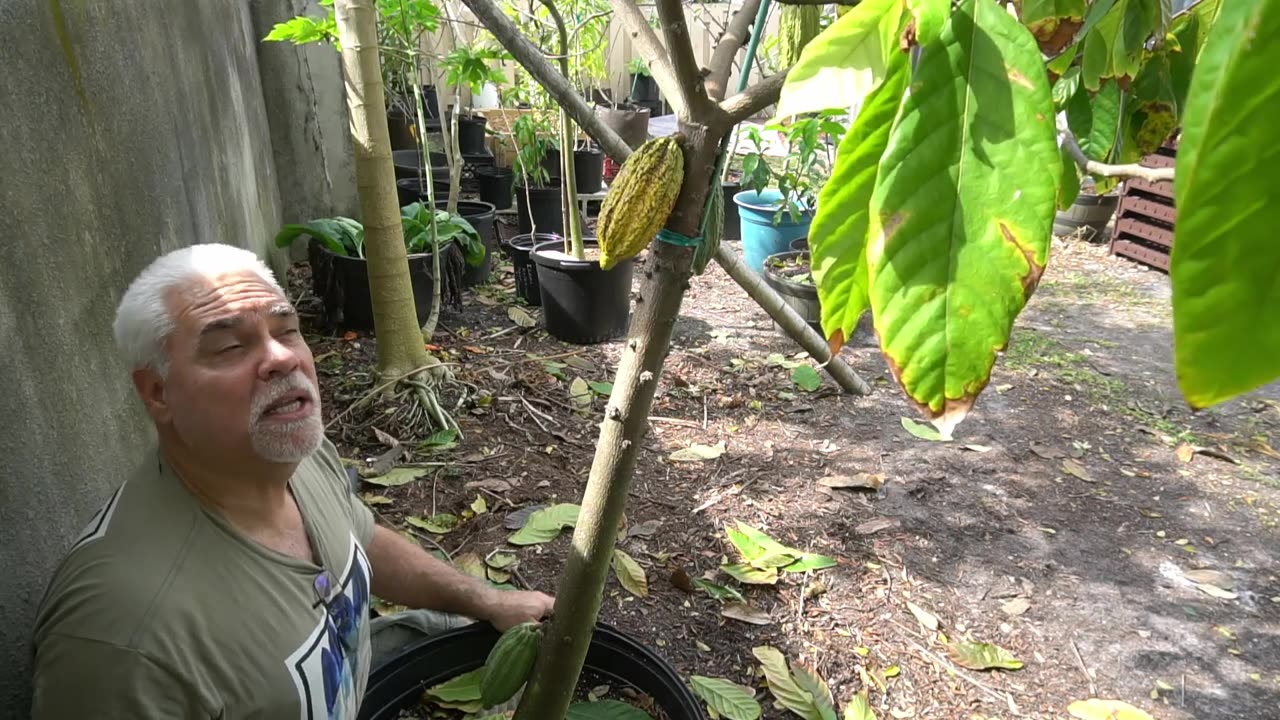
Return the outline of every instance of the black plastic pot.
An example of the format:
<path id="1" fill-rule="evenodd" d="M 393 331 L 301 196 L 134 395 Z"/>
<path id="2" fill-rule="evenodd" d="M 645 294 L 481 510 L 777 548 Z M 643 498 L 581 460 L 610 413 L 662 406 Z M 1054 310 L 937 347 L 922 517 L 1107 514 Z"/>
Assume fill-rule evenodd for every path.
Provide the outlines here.
<path id="1" fill-rule="evenodd" d="M 492 268 L 493 258 L 499 247 L 499 241 L 495 224 L 495 209 L 492 204 L 480 201 L 468 201 L 460 200 L 457 205 L 457 213 L 475 228 L 486 249 L 485 257 L 479 266 L 467 266 L 462 277 L 462 287 L 471 287 L 488 282 Z M 437 200 L 436 207 L 441 210 L 447 209 L 447 199 Z"/>
<path id="2" fill-rule="evenodd" d="M 648 139 L 648 128 L 650 116 L 649 108 L 631 104 L 607 105 L 600 104 L 595 109 L 595 113 L 607 127 L 613 130 L 631 147 L 637 147 Z"/>
<path id="3" fill-rule="evenodd" d="M 1064 211 L 1056 211 L 1054 223 L 1054 233 L 1060 235 L 1069 235 L 1081 228 L 1088 229 L 1088 239 L 1093 240 L 1102 238 L 1107 224 L 1115 213 L 1119 200 L 1119 195 L 1114 192 L 1104 195 L 1099 195 L 1082 190 L 1071 206 Z"/>
<path id="4" fill-rule="evenodd" d="M 488 623 L 479 622 L 432 636 L 410 646 L 392 659 L 372 668 L 358 720 L 395 720 L 402 711 L 418 704 L 425 689 L 481 667 L 500 634 Z M 706 720 L 702 705 L 670 663 L 647 647 L 638 643 L 607 624 L 599 622 L 592 637 L 583 669 L 584 673 L 601 679 L 616 691 L 628 686 L 653 699 L 657 706 L 671 720 Z"/>
<path id="5" fill-rule="evenodd" d="M 536 265 L 545 327 L 549 334 L 564 342 L 583 345 L 599 344 L 619 337 L 626 333 L 630 317 L 633 261 L 627 260 L 606 271 L 594 260 L 578 261 L 564 254 L 564 239 L 535 244 L 531 256 Z M 589 248 L 597 247 L 596 238 L 584 238 L 584 245 Z"/>
<path id="6" fill-rule="evenodd" d="M 391 107 L 387 111 L 388 128 L 392 150 L 411 149 L 416 148 L 416 139 L 413 127 L 413 116 L 398 107 Z"/>
<path id="7" fill-rule="evenodd" d="M 426 186 L 418 177 L 402 178 L 397 180 L 397 195 L 401 207 L 417 202 L 427 203 L 429 199 Z M 433 168 L 433 187 L 436 198 L 447 198 L 450 186 L 447 169 Z"/>
<path id="8" fill-rule="evenodd" d="M 531 252 L 536 245 L 553 241 L 563 242 L 560 236 L 548 233 L 515 235 L 504 245 L 504 249 L 512 259 L 517 296 L 532 306 L 540 306 L 542 301 L 538 279 L 537 267 L 531 258 Z"/>
<path id="9" fill-rule="evenodd" d="M 393 150 L 392 157 L 396 179 L 417 178 L 422 168 L 420 151 L 416 149 L 405 149 L 403 150 Z M 443 170 L 445 180 L 449 176 L 444 154 L 432 151 L 429 156 L 432 164 L 432 174 L 436 175 Z"/>
<path id="10" fill-rule="evenodd" d="M 334 328 L 373 331 L 374 325 L 366 259 L 337 255 L 325 248 L 321 242 L 313 239 L 308 248 L 308 257 L 312 274 L 313 291 L 323 301 L 326 325 Z M 424 324 L 433 306 L 433 253 L 415 253 L 408 256 L 409 271 L 418 324 Z M 442 294 L 447 305 L 459 306 L 458 288 L 449 286 L 447 273 Z M 445 250 L 450 253 L 461 253 L 460 248 L 450 245 Z"/>
<path id="11" fill-rule="evenodd" d="M 605 155 L 601 150 L 593 146 L 588 148 L 575 150 L 574 157 L 575 185 L 578 193 L 597 193 L 602 189 L 603 183 L 604 163 Z"/>
<path id="12" fill-rule="evenodd" d="M 517 180 L 514 187 L 517 207 L 518 227 L 520 235 L 534 232 L 534 225 L 539 233 L 545 232 L 560 234 L 564 233 L 562 210 L 563 206 L 559 179 L 553 178 L 546 187 L 535 187 L 526 189 L 521 182 Z"/>
<path id="13" fill-rule="evenodd" d="M 428 119 L 439 123 L 440 115 L 438 104 L 438 95 L 435 86 L 431 85 L 422 85 L 422 92 Z"/>
<path id="14" fill-rule="evenodd" d="M 487 119 L 484 115 L 464 115 L 459 117 L 458 126 L 458 139 L 460 151 L 463 155 L 485 153 L 485 135 Z"/>
<path id="15" fill-rule="evenodd" d="M 493 166 L 477 168 L 476 175 L 479 196 L 482 201 L 492 204 L 496 210 L 505 210 L 511 207 L 514 201 L 514 173 L 512 169 Z"/>
<path id="16" fill-rule="evenodd" d="M 765 260 L 763 276 L 767 284 L 779 294 L 784 302 L 791 307 L 816 331 L 821 333 L 821 309 L 816 286 L 811 283 L 802 283 L 796 282 L 783 275 L 775 265 L 775 261 L 784 261 L 800 259 L 808 266 L 809 254 L 806 250 L 792 250 L 771 255 Z M 782 330 L 775 322 L 775 330 Z"/>
<path id="17" fill-rule="evenodd" d="M 631 101 L 641 104 L 645 104 L 659 101 L 659 89 L 655 79 L 651 76 L 638 75 L 634 73 L 630 75 L 630 86 L 631 90 L 629 97 Z"/>
<path id="18" fill-rule="evenodd" d="M 741 190 L 741 183 L 737 181 L 722 181 L 723 195 L 725 199 L 725 213 L 722 237 L 722 241 L 735 241 L 741 239 L 741 222 L 737 204 L 732 202 L 732 198 Z"/>
<path id="19" fill-rule="evenodd" d="M 807 237 L 802 237 L 792 240 L 789 244 L 789 250 L 796 251 L 807 253 L 809 249 Z"/>

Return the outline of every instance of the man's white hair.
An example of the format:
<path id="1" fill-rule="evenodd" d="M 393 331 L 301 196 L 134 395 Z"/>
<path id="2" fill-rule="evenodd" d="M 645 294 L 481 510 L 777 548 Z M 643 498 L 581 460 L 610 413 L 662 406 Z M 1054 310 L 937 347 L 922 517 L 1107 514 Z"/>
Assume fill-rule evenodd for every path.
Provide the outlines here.
<path id="1" fill-rule="evenodd" d="M 117 308 L 113 329 L 116 344 L 131 369 L 149 367 L 163 376 L 169 370 L 165 344 L 175 325 L 167 304 L 171 292 L 182 289 L 196 279 L 216 276 L 221 274 L 246 271 L 255 273 L 282 295 L 287 297 L 270 268 L 253 252 L 230 245 L 211 243 L 184 247 L 160 256 L 139 273 L 125 292 Z"/>

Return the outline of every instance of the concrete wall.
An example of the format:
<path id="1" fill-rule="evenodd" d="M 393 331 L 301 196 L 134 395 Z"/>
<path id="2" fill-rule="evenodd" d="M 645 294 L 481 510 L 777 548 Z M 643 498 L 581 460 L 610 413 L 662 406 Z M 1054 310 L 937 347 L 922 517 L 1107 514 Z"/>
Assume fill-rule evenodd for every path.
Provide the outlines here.
<path id="1" fill-rule="evenodd" d="M 111 345 L 110 327 L 115 304 L 131 276 L 161 251 L 194 242 L 227 241 L 263 251 L 281 220 L 269 128 L 259 76 L 249 0 L 0 0 L 0 199 L 0 354 L 0 468 L 0 718 L 28 717 L 29 627 L 48 576 L 68 543 L 133 463 L 150 433 Z"/>
<path id="2" fill-rule="evenodd" d="M 258 42 L 257 52 L 266 111 L 269 124 L 283 222 L 298 223 L 330 215 L 360 216 L 339 53 L 329 44 L 294 45 L 287 42 Z M 315 0 L 253 0 L 250 5 L 255 38 L 267 36 L 274 25 L 299 15 L 322 16 L 328 11 Z M 305 254 L 305 243 L 296 243 L 294 257 L 301 260 Z"/>

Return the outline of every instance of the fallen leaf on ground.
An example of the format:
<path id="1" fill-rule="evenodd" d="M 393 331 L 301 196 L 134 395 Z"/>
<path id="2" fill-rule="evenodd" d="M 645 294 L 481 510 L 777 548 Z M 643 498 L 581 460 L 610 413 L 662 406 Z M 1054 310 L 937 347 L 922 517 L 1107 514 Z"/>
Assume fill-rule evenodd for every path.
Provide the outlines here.
<path id="1" fill-rule="evenodd" d="M 1183 573 L 1185 577 L 1193 582 L 1198 583 L 1210 584 L 1228 590 L 1234 588 L 1234 583 L 1230 575 L 1223 572 L 1209 569 L 1189 570 Z"/>
<path id="2" fill-rule="evenodd" d="M 717 445 L 711 446 L 695 443 L 688 448 L 674 452 L 669 456 L 671 460 L 679 462 L 697 462 L 716 459 L 722 456 L 726 451 L 726 444 L 722 439 Z"/>
<path id="3" fill-rule="evenodd" d="M 370 506 L 379 505 L 391 504 L 393 500 L 381 495 L 374 495 L 369 493 L 361 494 L 361 498 L 365 504 Z"/>
<path id="4" fill-rule="evenodd" d="M 769 615 L 763 611 L 745 602 L 730 602 L 723 607 L 721 613 L 725 617 L 756 625 L 767 625 L 773 622 Z"/>
<path id="5" fill-rule="evenodd" d="M 562 503 L 535 511 L 517 532 L 508 537 L 508 542 L 517 545 L 539 544 L 555 539 L 564 528 L 576 525 L 579 509 L 579 505 Z"/>
<path id="6" fill-rule="evenodd" d="M 482 559 L 474 552 L 470 552 L 459 556 L 453 560 L 453 564 L 461 571 L 473 577 L 481 579 L 486 579 L 487 573 L 485 565 Z"/>
<path id="7" fill-rule="evenodd" d="M 375 427 L 373 429 L 375 437 L 384 445 L 390 448 L 398 447 L 401 444 L 399 440 L 382 430 Z"/>
<path id="8" fill-rule="evenodd" d="M 967 444 L 962 446 L 963 448 L 974 452 L 981 453 L 985 453 L 990 451 L 993 449 L 989 446 L 982 445 L 976 444 Z"/>
<path id="9" fill-rule="evenodd" d="M 883 530 L 900 527 L 900 520 L 893 518 L 875 518 L 864 522 L 855 527 L 855 532 L 864 535 L 870 535 Z"/>
<path id="10" fill-rule="evenodd" d="M 937 616 L 912 602 L 908 601 L 907 604 L 908 608 L 922 626 L 931 631 L 936 631 L 939 626 L 939 620 Z"/>
<path id="11" fill-rule="evenodd" d="M 761 716 L 762 708 L 754 698 L 754 689 L 736 684 L 728 680 L 697 675 L 690 675 L 689 680 L 693 692 L 706 703 L 713 712 L 728 720 L 755 720 Z"/>
<path id="12" fill-rule="evenodd" d="M 906 417 L 901 417 L 901 423 L 902 427 L 915 437 L 925 440 L 939 442 L 947 440 L 936 428 L 930 425 L 926 425 Z"/>
<path id="13" fill-rule="evenodd" d="M 629 555 L 623 551 L 615 548 L 614 555 L 614 570 L 622 586 L 637 597 L 646 597 L 648 593 L 647 578 L 641 566 Z"/>
<path id="14" fill-rule="evenodd" d="M 1067 710 L 1070 715 L 1078 720 L 1154 720 L 1149 714 L 1123 701 L 1097 698 L 1093 698 L 1086 700 L 1075 701 L 1068 706 Z"/>
<path id="15" fill-rule="evenodd" d="M 569 388 L 569 397 L 572 404 L 577 410 L 582 411 L 590 408 L 592 402 L 593 394 L 587 382 L 580 377 L 575 377 L 572 381 Z"/>
<path id="16" fill-rule="evenodd" d="M 811 695 L 800 687 L 793 677 L 785 657 L 778 649 L 771 646 L 756 646 L 752 651 L 764 672 L 770 692 L 781 705 L 806 720 L 823 720 Z"/>
<path id="17" fill-rule="evenodd" d="M 691 581 L 693 585 L 703 590 L 711 597 L 719 601 L 730 601 L 745 602 L 744 598 L 736 589 L 718 584 L 704 578 L 696 578 Z"/>
<path id="18" fill-rule="evenodd" d="M 748 565 L 735 563 L 721 566 L 722 570 L 735 579 L 745 584 L 776 584 L 778 577 L 778 570 L 774 567 L 763 569 L 754 568 Z"/>
<path id="19" fill-rule="evenodd" d="M 446 513 L 440 513 L 428 518 L 424 518 L 412 516 L 404 518 L 408 524 L 435 534 L 444 534 L 449 532 L 456 528 L 459 522 L 459 518 L 454 515 Z"/>
<path id="20" fill-rule="evenodd" d="M 515 510 L 507 515 L 504 522 L 506 528 L 512 530 L 517 530 L 523 527 L 531 515 L 539 510 L 543 509 L 543 505 L 533 505 Z"/>
<path id="21" fill-rule="evenodd" d="M 823 477 L 818 480 L 818 484 L 829 488 L 844 489 L 850 488 L 869 489 L 878 489 L 884 485 L 884 475 L 865 473 L 859 473 L 855 475 L 840 475 Z"/>
<path id="22" fill-rule="evenodd" d="M 385 487 L 394 487 L 404 485 L 417 479 L 427 472 L 423 469 L 419 468 L 395 468 L 382 475 L 363 478 L 364 482 Z"/>
<path id="23" fill-rule="evenodd" d="M 1177 448 L 1175 452 L 1177 459 L 1184 463 L 1190 463 L 1193 458 L 1196 451 L 1195 447 L 1186 443 L 1182 443 Z"/>
<path id="24" fill-rule="evenodd" d="M 681 567 L 677 567 L 672 573 L 670 577 L 671 583 L 679 589 L 687 593 L 693 593 L 695 589 L 691 580 L 686 570 Z"/>
<path id="25" fill-rule="evenodd" d="M 1238 593 L 1223 589 L 1215 585 L 1204 583 L 1196 583 L 1195 587 L 1206 594 L 1216 598 L 1230 600 L 1238 598 Z"/>
<path id="26" fill-rule="evenodd" d="M 1066 456 L 1065 452 L 1053 447 L 1038 443 L 1033 442 L 1030 446 L 1031 452 L 1044 459 L 1058 459 Z"/>
<path id="27" fill-rule="evenodd" d="M 596 371 L 596 366 L 589 360 L 580 356 L 575 355 L 569 357 L 564 360 L 565 364 L 581 371 L 590 373 Z"/>
<path id="28" fill-rule="evenodd" d="M 510 566 L 518 559 L 514 553 L 504 552 L 497 552 L 487 557 L 485 561 L 489 567 L 501 570 Z"/>
<path id="29" fill-rule="evenodd" d="M 959 641 L 948 645 L 949 655 L 960 665 L 969 669 L 980 670 L 996 668 L 1014 670 L 1022 668 L 1024 664 L 1003 648 L 992 644 Z"/>
<path id="30" fill-rule="evenodd" d="M 1028 611 L 1030 607 L 1030 601 L 1026 598 L 1019 597 L 1008 601 L 1001 606 L 1001 610 L 1006 614 L 1012 617 L 1021 615 Z"/>
<path id="31" fill-rule="evenodd" d="M 536 322 L 530 314 L 521 308 L 513 305 L 508 307 L 507 312 L 508 317 L 516 324 L 521 327 L 530 328 L 535 326 Z"/>
<path id="32" fill-rule="evenodd" d="M 480 489 L 499 494 L 508 492 L 513 488 L 508 481 L 496 479 L 482 480 L 470 481 L 464 484 L 464 489 Z"/>
<path id="33" fill-rule="evenodd" d="M 658 530 L 662 523 L 662 520 L 650 520 L 628 528 L 626 535 L 628 537 L 647 537 L 652 535 Z"/>
<path id="34" fill-rule="evenodd" d="M 791 376 L 792 382 L 798 387 L 807 392 L 812 392 L 818 389 L 821 385 L 821 379 L 814 368 L 808 365 L 802 365 L 793 369 Z"/>
<path id="35" fill-rule="evenodd" d="M 1092 483 L 1097 481 L 1084 466 L 1072 459 L 1064 459 L 1062 465 L 1063 471 L 1085 482 Z"/>
<path id="36" fill-rule="evenodd" d="M 875 715 L 867 698 L 866 690 L 864 689 L 854 696 L 846 706 L 844 710 L 843 720 L 877 720 Z"/>

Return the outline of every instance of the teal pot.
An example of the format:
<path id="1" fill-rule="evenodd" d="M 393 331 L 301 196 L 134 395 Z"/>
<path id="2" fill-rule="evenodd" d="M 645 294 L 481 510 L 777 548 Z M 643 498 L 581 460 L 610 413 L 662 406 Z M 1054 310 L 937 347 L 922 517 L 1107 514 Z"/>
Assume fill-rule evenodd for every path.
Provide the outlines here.
<path id="1" fill-rule="evenodd" d="M 789 213 L 783 212 L 775 224 L 774 219 L 782 199 L 781 193 L 775 189 L 768 189 L 761 193 L 751 190 L 742 191 L 732 196 L 741 221 L 741 237 L 744 259 L 751 270 L 757 273 L 763 273 L 765 261 L 769 256 L 788 251 L 791 241 L 807 236 L 813 217 L 813 210 L 802 212 L 799 222 L 793 222 Z"/>

